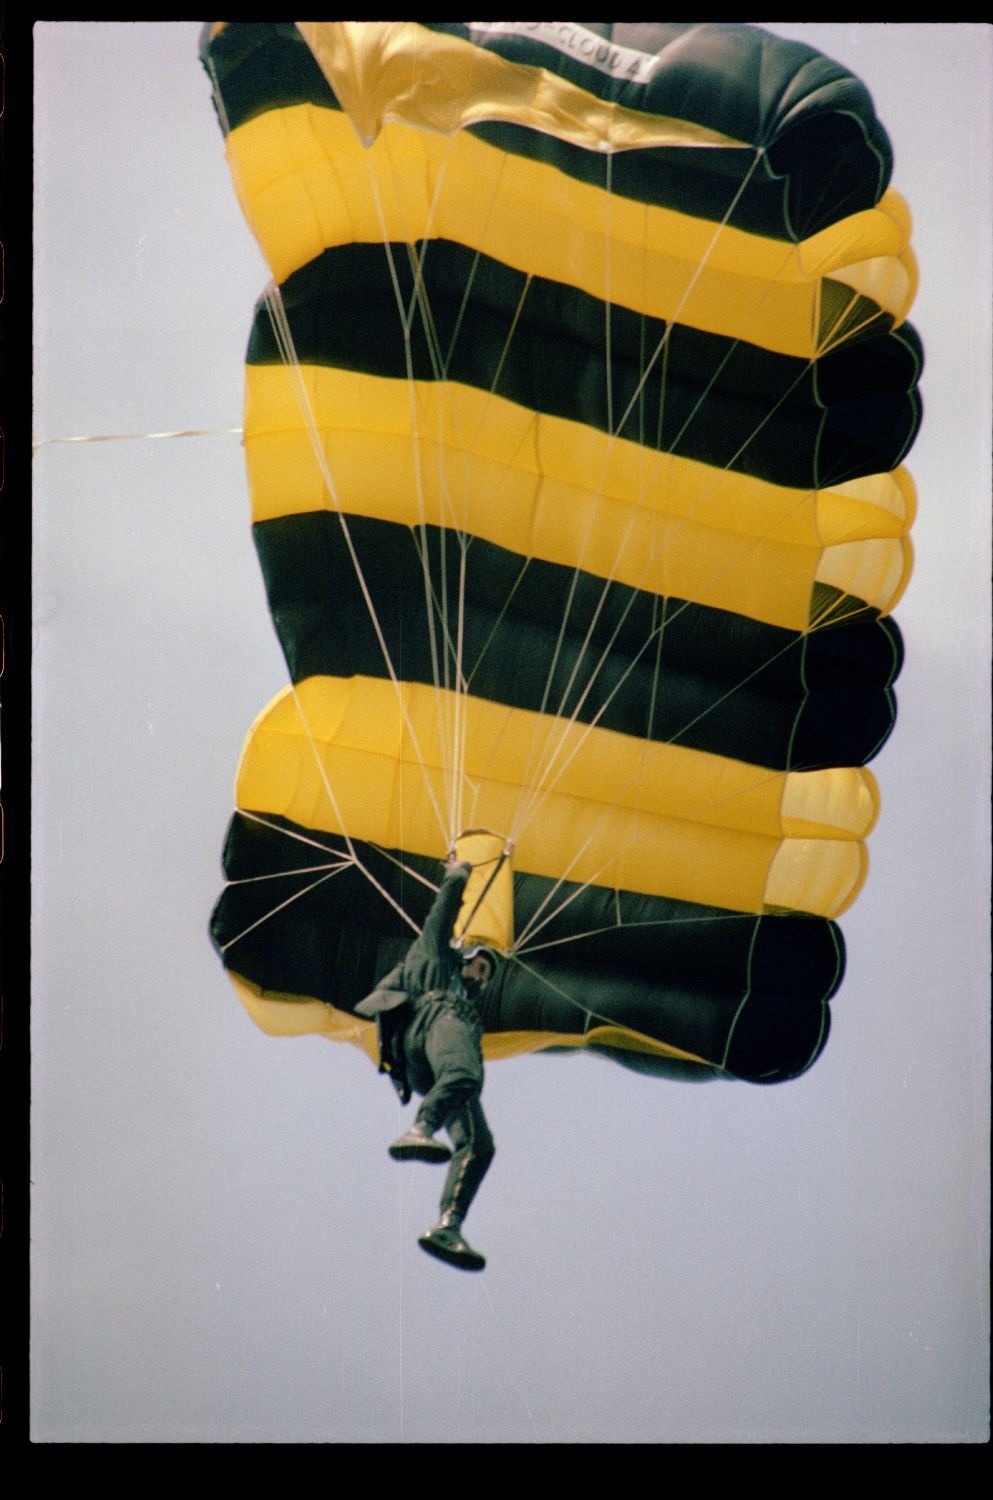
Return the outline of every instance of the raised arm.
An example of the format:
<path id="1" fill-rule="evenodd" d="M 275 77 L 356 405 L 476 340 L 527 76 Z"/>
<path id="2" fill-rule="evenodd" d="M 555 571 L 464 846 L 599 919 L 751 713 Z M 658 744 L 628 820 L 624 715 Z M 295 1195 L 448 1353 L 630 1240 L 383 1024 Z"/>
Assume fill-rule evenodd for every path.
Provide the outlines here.
<path id="1" fill-rule="evenodd" d="M 424 925 L 419 941 L 425 956 L 436 957 L 447 955 L 465 885 L 471 872 L 471 865 L 450 858 L 446 864 L 444 878 Z"/>

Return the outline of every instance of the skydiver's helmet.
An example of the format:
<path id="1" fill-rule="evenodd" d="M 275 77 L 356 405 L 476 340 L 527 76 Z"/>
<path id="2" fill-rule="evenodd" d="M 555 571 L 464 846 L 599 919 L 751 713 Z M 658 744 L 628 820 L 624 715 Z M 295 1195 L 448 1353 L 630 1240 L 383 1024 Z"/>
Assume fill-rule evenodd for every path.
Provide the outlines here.
<path id="1" fill-rule="evenodd" d="M 477 958 L 482 958 L 488 966 L 488 972 L 484 978 L 474 978 L 470 982 L 477 986 L 481 989 L 492 980 L 497 971 L 499 963 L 499 957 L 493 949 L 481 942 L 470 946 L 461 952 L 461 963 L 464 981 L 466 980 L 465 967 Z"/>

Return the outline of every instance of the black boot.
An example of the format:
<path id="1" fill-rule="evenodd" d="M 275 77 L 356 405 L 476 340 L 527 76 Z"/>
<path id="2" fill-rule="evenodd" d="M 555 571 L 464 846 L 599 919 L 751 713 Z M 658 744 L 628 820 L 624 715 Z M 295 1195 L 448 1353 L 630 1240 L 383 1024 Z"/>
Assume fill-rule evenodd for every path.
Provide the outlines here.
<path id="1" fill-rule="evenodd" d="M 484 1256 L 472 1248 L 463 1237 L 461 1226 L 461 1216 L 448 1209 L 442 1216 L 438 1223 L 419 1238 L 419 1243 L 426 1252 L 460 1269 L 471 1271 L 481 1271 L 486 1265 Z"/>
<path id="2" fill-rule="evenodd" d="M 448 1162 L 452 1154 L 448 1146 L 433 1139 L 432 1132 L 421 1122 L 416 1120 L 406 1133 L 397 1140 L 388 1148 L 390 1156 L 397 1160 L 417 1160 L 438 1163 Z"/>

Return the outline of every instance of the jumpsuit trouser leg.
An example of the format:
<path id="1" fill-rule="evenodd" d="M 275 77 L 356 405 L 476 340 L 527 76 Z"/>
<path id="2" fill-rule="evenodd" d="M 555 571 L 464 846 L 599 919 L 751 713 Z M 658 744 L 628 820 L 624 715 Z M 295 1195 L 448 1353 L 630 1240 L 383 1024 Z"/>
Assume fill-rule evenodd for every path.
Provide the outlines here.
<path id="1" fill-rule="evenodd" d="M 449 1165 L 440 1205 L 441 1214 L 454 1213 L 460 1219 L 464 1218 L 494 1157 L 495 1146 L 477 1093 L 447 1124 L 446 1128 L 456 1149 Z"/>
<path id="2" fill-rule="evenodd" d="M 450 1163 L 441 1200 L 441 1211 L 464 1217 L 495 1154 L 495 1145 L 479 1100 L 483 1081 L 483 1064 L 478 1031 L 443 1002 L 433 1001 L 417 1007 L 404 1041 L 409 1077 L 414 1089 L 425 1094 L 416 1118 L 432 1133 L 442 1125 L 451 1137 L 455 1152 Z"/>

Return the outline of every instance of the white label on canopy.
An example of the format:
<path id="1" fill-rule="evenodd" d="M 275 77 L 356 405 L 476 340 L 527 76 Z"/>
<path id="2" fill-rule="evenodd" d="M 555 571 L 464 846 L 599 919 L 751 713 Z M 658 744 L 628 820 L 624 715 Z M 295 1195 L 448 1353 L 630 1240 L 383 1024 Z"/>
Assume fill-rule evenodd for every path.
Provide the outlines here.
<path id="1" fill-rule="evenodd" d="M 634 83 L 646 83 L 653 77 L 662 61 L 661 57 L 631 48 L 621 47 L 573 22 L 531 21 L 465 22 L 469 31 L 482 40 L 487 35 L 518 35 L 532 38 L 607 74 Z"/>

